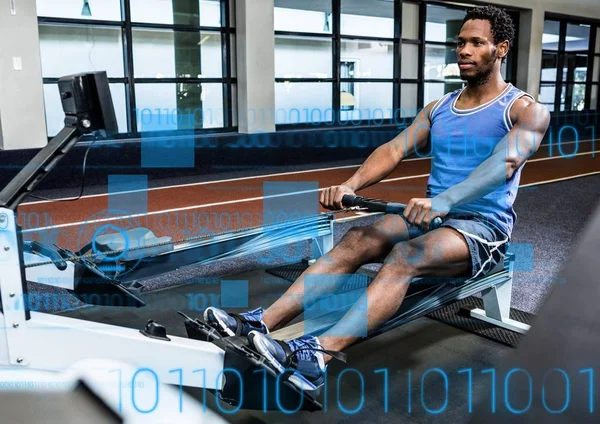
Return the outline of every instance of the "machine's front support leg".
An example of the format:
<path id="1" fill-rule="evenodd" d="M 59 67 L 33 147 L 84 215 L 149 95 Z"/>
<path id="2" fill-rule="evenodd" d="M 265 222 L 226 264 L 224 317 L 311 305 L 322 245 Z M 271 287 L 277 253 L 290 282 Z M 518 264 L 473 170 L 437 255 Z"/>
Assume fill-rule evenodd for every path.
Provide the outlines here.
<path id="1" fill-rule="evenodd" d="M 330 233 L 322 237 L 322 254 L 324 255 L 326 254 L 333 249 L 334 245 L 333 220 L 331 221 L 330 222 Z"/>
<path id="2" fill-rule="evenodd" d="M 478 308 L 471 310 L 471 317 L 487 322 L 496 326 L 504 328 L 518 333 L 525 334 L 530 329 L 530 325 L 514 320 L 509 317 L 511 300 L 512 286 L 512 277 L 509 280 L 501 284 L 489 288 L 483 291 L 482 294 L 484 305 L 484 310 Z"/>
<path id="3" fill-rule="evenodd" d="M 26 348 L 27 340 L 22 336 L 25 326 L 30 318 L 27 294 L 27 286 L 23 279 L 18 229 L 16 217 L 16 213 L 9 209 L 0 208 L 0 268 L 2 272 L 0 279 L 0 294 L 2 310 L 0 322 L 2 326 L 0 329 L 2 341 L 0 345 L 0 357 L 5 358 L 4 365 L 19 365 L 25 362 L 21 354 Z"/>
<path id="4" fill-rule="evenodd" d="M 316 237 L 311 240 L 311 256 L 307 260 L 308 264 L 312 265 L 317 259 L 326 254 L 333 249 L 334 245 L 333 224 L 333 219 L 329 223 L 329 230 L 328 234 L 323 235 L 319 237 Z"/>

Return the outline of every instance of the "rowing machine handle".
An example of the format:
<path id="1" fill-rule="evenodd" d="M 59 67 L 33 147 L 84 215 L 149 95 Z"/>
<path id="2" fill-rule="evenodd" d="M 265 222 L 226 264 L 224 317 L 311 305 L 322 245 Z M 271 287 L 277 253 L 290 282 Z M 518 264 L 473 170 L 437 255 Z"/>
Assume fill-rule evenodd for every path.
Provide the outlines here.
<path id="1" fill-rule="evenodd" d="M 402 214 L 406 208 L 405 204 L 383 201 L 383 200 L 367 198 L 353 195 L 344 195 L 342 199 L 342 205 L 347 207 L 356 206 L 363 208 L 365 208 L 371 212 L 383 212 L 393 214 Z M 436 217 L 431 224 L 431 229 L 436 229 L 440 227 L 442 223 L 442 219 L 440 217 Z"/>

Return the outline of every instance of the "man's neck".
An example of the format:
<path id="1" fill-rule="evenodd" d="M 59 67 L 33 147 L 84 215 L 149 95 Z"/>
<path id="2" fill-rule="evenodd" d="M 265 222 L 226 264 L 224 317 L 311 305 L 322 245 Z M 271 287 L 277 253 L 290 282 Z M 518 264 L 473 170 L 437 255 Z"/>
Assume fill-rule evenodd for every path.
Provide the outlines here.
<path id="1" fill-rule="evenodd" d="M 475 101 L 481 101 L 490 98 L 494 98 L 506 89 L 507 84 L 503 79 L 500 72 L 494 72 L 487 81 L 484 81 L 480 83 L 476 83 L 468 82 L 466 88 L 463 92 L 462 95 L 468 99 Z"/>

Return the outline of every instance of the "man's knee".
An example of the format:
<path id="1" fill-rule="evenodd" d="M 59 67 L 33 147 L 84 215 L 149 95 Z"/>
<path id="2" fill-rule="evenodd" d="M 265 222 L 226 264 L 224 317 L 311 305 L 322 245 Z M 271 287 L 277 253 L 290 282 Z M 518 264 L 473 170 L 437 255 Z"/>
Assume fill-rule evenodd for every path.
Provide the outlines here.
<path id="1" fill-rule="evenodd" d="M 376 250 L 378 251 L 386 247 L 386 241 L 373 226 L 365 226 L 363 227 L 352 227 L 343 237 L 339 245 L 345 248 L 351 249 L 355 251 L 371 251 Z"/>
<path id="2" fill-rule="evenodd" d="M 400 242 L 395 244 L 386 258 L 384 264 L 389 267 L 395 267 L 405 272 L 417 275 L 424 261 L 425 250 L 421 243 L 414 240 Z"/>

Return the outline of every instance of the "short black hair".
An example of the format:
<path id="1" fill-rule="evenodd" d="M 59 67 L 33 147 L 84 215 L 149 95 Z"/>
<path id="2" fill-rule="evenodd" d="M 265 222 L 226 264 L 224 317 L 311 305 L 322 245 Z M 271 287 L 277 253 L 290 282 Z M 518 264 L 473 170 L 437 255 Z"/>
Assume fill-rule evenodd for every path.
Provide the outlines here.
<path id="1" fill-rule="evenodd" d="M 494 45 L 507 40 L 509 41 L 509 48 L 512 47 L 515 36 L 515 29 L 513 21 L 506 11 L 497 7 L 487 5 L 489 6 L 477 7 L 473 8 L 468 11 L 463 21 L 463 24 L 469 20 L 476 19 L 483 20 L 487 20 L 490 22 Z"/>

